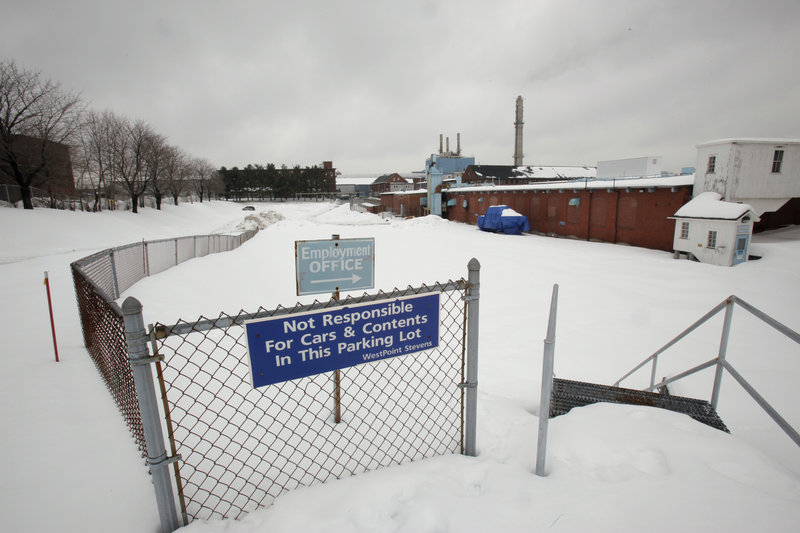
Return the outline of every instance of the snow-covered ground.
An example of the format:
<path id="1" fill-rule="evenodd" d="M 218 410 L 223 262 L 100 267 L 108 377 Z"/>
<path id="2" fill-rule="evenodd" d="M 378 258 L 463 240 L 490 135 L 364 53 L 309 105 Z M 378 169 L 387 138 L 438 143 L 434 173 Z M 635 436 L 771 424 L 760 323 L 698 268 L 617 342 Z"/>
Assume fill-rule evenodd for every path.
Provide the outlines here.
<path id="1" fill-rule="evenodd" d="M 470 257 L 481 261 L 478 457 L 443 456 L 286 493 L 271 506 L 235 522 L 194 522 L 185 529 L 192 532 L 373 531 L 752 531 L 796 531 L 800 520 L 800 450 L 727 375 L 724 380 L 718 412 L 733 433 L 727 435 L 679 414 L 650 408 L 602 404 L 577 409 L 551 421 L 546 478 L 534 476 L 542 350 L 553 283 L 559 283 L 555 373 L 559 377 L 610 384 L 732 293 L 800 331 L 800 227 L 755 236 L 752 250 L 764 258 L 728 269 L 675 259 L 668 253 L 623 246 L 544 237 L 495 235 L 433 217 L 388 221 L 329 203 L 255 204 L 263 230 L 238 250 L 192 260 L 137 284 L 127 292 L 143 302 L 146 323 L 295 303 L 294 240 L 374 236 L 376 243 L 376 288 L 386 289 L 465 276 Z M 152 485 L 130 434 L 84 348 L 68 264 L 95 251 L 136 241 L 233 230 L 246 219 L 239 204 L 209 202 L 155 211 L 88 213 L 0 208 L 0 264 L 2 353 L 0 379 L 3 471 L 0 492 L 3 530 L 20 532 L 157 531 L 159 526 Z M 796 428 L 800 428 L 800 347 L 737 307 L 727 358 Z M 658 377 L 673 375 L 717 355 L 722 323 L 721 314 L 661 357 Z M 672 393 L 707 399 L 711 396 L 712 369 L 675 384 Z M 42 272 L 50 272 L 61 363 L 54 362 Z M 642 388 L 649 379 L 649 368 L 622 384 Z"/>

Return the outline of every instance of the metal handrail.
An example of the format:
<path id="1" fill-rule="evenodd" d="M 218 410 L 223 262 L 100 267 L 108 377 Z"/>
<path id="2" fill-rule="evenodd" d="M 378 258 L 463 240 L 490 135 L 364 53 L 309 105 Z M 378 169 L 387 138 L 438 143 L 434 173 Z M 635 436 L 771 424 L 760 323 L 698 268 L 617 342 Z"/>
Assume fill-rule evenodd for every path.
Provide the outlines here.
<path id="1" fill-rule="evenodd" d="M 712 366 L 716 366 L 715 376 L 710 404 L 716 411 L 718 402 L 722 375 L 727 370 L 734 378 L 756 402 L 781 428 L 796 444 L 800 447 L 800 435 L 744 378 L 726 359 L 726 355 L 731 326 L 733 307 L 738 304 L 753 315 L 800 345 L 800 334 L 735 295 L 731 295 L 678 335 L 628 372 L 614 383 L 615 388 L 619 386 L 621 382 L 642 368 L 648 363 L 652 361 L 650 386 L 643 390 L 648 391 L 655 390 Z M 660 382 L 655 384 L 656 367 L 659 355 L 674 345 L 718 313 L 725 309 L 723 329 L 718 356 L 712 359 Z"/>

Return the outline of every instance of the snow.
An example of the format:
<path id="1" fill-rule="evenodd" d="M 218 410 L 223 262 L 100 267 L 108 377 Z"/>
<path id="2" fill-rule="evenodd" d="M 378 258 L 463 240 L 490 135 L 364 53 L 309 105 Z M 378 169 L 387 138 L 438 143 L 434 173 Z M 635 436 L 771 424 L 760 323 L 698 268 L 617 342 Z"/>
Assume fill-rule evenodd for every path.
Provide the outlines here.
<path id="1" fill-rule="evenodd" d="M 684 205 L 675 213 L 674 217 L 691 218 L 697 218 L 735 220 L 749 211 L 755 213 L 750 205 L 746 204 L 722 201 L 722 197 L 719 193 L 711 191 L 706 191 L 698 195 Z"/>
<path id="2" fill-rule="evenodd" d="M 701 143 L 695 146 L 698 148 L 722 144 L 734 144 L 738 143 L 753 144 L 774 144 L 778 145 L 785 144 L 800 144 L 800 138 L 762 138 L 754 137 L 752 138 L 745 137 L 741 138 L 729 138 L 717 139 Z"/>
<path id="3" fill-rule="evenodd" d="M 459 192 L 490 192 L 499 190 L 510 191 L 537 190 L 568 190 L 626 188 L 671 187 L 694 185 L 694 175 L 687 175 L 647 178 L 633 178 L 601 179 L 556 182 L 552 183 L 538 183 L 519 185 L 498 185 L 464 186 L 458 188 Z"/>
<path id="4" fill-rule="evenodd" d="M 592 178 L 596 176 L 596 167 L 550 166 L 519 166 L 514 168 L 514 172 L 525 178 L 551 179 L 560 178 Z"/>
<path id="5" fill-rule="evenodd" d="M 60 211 L 0 209 L 0 269 L 3 353 L 0 381 L 3 428 L 2 522 L 4 531 L 67 532 L 89 531 L 150 532 L 159 530 L 152 484 L 136 446 L 83 346 L 69 263 L 104 248 L 138 241 L 216 232 L 258 225 L 262 231 L 237 250 L 191 260 L 135 285 L 126 293 L 142 300 L 146 323 L 295 303 L 294 240 L 367 237 L 376 239 L 376 290 L 466 276 L 466 263 L 474 256 L 482 263 L 477 457 L 442 456 L 285 493 L 270 506 L 238 521 L 193 522 L 186 532 L 409 531 L 727 531 L 796 531 L 800 516 L 800 450 L 728 375 L 724 379 L 718 410 L 732 434 L 711 429 L 683 415 L 652 408 L 602 404 L 583 407 L 550 421 L 546 478 L 534 476 L 542 351 L 553 283 L 559 284 L 555 371 L 558 377 L 610 384 L 733 293 L 795 330 L 800 330 L 797 302 L 800 291 L 800 227 L 754 235 L 752 250 L 763 259 L 728 268 L 672 259 L 669 253 L 631 247 L 528 235 L 508 238 L 431 216 L 407 220 L 386 220 L 329 203 L 255 203 L 256 213 L 241 212 L 241 205 L 210 202 L 140 212 L 77 213 Z M 739 308 L 735 311 L 727 358 L 795 428 L 800 428 L 800 403 L 796 383 L 800 370 L 799 346 Z M 658 377 L 674 375 L 717 355 L 723 318 L 719 315 L 663 354 L 659 360 Z M 676 383 L 673 394 L 709 399 L 714 376 L 711 369 Z M 42 272 L 49 271 L 61 363 L 54 362 Z M 622 385 L 643 388 L 649 379 L 649 366 Z"/>

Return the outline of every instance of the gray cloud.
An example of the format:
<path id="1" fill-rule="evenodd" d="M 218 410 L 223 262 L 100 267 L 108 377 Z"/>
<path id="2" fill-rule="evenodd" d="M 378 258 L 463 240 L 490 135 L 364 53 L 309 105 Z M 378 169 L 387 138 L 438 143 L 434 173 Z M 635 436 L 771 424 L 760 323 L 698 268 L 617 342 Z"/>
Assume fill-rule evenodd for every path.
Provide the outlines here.
<path id="1" fill-rule="evenodd" d="M 187 152 L 226 166 L 260 163 L 313 164 L 330 159 L 345 173 L 404 171 L 422 168 L 424 159 L 438 148 L 438 133 L 454 136 L 461 131 L 463 151 L 485 164 L 510 164 L 513 150 L 514 100 L 518 94 L 525 98 L 525 162 L 532 164 L 595 164 L 598 160 L 661 154 L 669 169 L 694 164 L 695 144 L 714 138 L 736 136 L 798 137 L 796 114 L 800 73 L 795 66 L 800 37 L 793 26 L 800 12 L 796 1 L 710 1 L 706 2 L 610 1 L 368 1 L 228 2 L 178 0 L 167 2 L 88 1 L 34 3 L 11 0 L 0 23 L 1 54 L 81 92 L 91 105 L 145 120 Z"/>

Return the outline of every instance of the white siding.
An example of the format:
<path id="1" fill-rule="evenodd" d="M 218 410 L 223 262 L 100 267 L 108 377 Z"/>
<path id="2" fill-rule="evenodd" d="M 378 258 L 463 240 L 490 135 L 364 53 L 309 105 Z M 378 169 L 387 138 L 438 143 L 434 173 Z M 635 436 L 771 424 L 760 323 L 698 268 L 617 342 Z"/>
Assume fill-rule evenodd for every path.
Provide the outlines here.
<path id="1" fill-rule="evenodd" d="M 787 200 L 794 197 L 800 197 L 800 142 L 778 139 L 766 140 L 732 140 L 716 143 L 710 143 L 698 146 L 694 192 L 695 196 L 705 191 L 714 191 L 720 193 L 725 201 L 750 203 L 760 212 L 759 206 L 779 205 L 783 202 L 756 202 L 757 199 L 766 200 L 770 199 Z M 775 150 L 779 148 L 784 150 L 781 173 L 772 173 L 772 164 Z M 713 173 L 707 173 L 708 158 L 716 155 L 716 167 Z"/>
<path id="2" fill-rule="evenodd" d="M 704 219 L 687 219 L 677 218 L 673 247 L 677 251 L 692 253 L 700 262 L 723 266 L 729 266 L 733 264 L 738 226 L 743 225 L 749 225 L 748 235 L 752 235 L 752 229 L 753 221 L 745 222 L 738 220 Z M 708 247 L 708 231 L 717 231 L 716 245 L 713 249 Z M 683 222 L 689 222 L 689 234 L 688 239 L 681 239 L 681 226 Z"/>
<path id="3" fill-rule="evenodd" d="M 648 176 L 657 176 L 661 174 L 662 166 L 660 156 L 643 157 L 627 159 L 603 161 L 598 162 L 597 171 L 597 178 L 639 177 Z"/>

